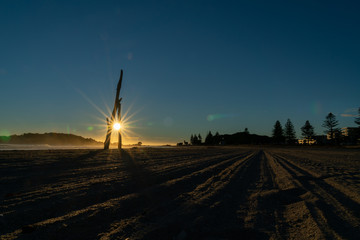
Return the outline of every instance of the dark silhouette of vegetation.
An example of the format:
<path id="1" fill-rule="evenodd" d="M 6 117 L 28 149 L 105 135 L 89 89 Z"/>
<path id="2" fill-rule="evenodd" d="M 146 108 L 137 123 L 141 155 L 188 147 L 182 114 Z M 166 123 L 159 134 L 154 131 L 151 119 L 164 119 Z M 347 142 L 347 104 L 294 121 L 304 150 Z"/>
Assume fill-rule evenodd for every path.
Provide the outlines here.
<path id="1" fill-rule="evenodd" d="M 190 141 L 191 143 L 191 145 L 197 145 L 198 141 L 197 135 L 193 135 Z"/>
<path id="2" fill-rule="evenodd" d="M 304 125 L 302 128 L 301 126 L 302 136 L 306 139 L 307 143 L 308 144 L 309 144 L 311 139 L 313 139 L 314 135 L 314 127 L 310 124 L 311 123 L 307 120 Z"/>
<path id="3" fill-rule="evenodd" d="M 262 136 L 254 134 L 250 134 L 247 128 L 246 127 L 244 132 L 240 132 L 233 134 L 228 134 L 220 135 L 218 131 L 214 136 L 211 131 L 209 131 L 205 139 L 204 145 L 229 145 L 250 144 L 267 144 L 271 143 L 271 138 L 267 136 Z M 203 144 L 199 141 L 198 137 L 199 135 L 194 134 L 196 135 L 191 134 L 190 141 L 191 145 L 199 145 Z"/>
<path id="4" fill-rule="evenodd" d="M 215 136 L 214 134 L 213 143 L 215 145 L 220 145 L 221 143 L 221 134 L 220 136 L 219 132 L 216 132 Z"/>
<path id="5" fill-rule="evenodd" d="M 285 138 L 284 137 L 283 130 L 280 122 L 278 121 L 277 120 L 274 126 L 272 134 L 273 140 L 273 141 L 275 144 L 279 144 L 283 143 Z"/>
<path id="6" fill-rule="evenodd" d="M 215 135 L 210 131 L 206 135 L 204 143 L 202 143 L 202 139 L 200 134 L 191 135 L 190 141 L 191 145 L 228 145 L 251 144 L 284 144 L 293 145 L 298 144 L 295 128 L 290 119 L 287 119 L 283 129 L 281 122 L 277 120 L 274 125 L 272 132 L 272 137 L 256 135 L 257 134 L 250 134 L 248 128 L 245 128 L 243 132 L 239 132 L 232 134 L 228 134 L 220 135 L 217 131 Z M 301 128 L 301 135 L 304 140 L 299 140 L 299 143 L 323 145 L 330 144 L 328 142 L 346 145 L 354 145 L 360 143 L 360 107 L 354 121 L 358 126 L 357 128 L 353 127 L 348 127 L 341 129 L 337 127 L 339 123 L 334 114 L 330 112 L 326 117 L 322 125 L 327 130 L 324 132 L 328 134 L 328 140 L 326 135 L 315 135 L 314 128 L 307 119 L 306 123 Z"/>
<path id="7" fill-rule="evenodd" d="M 325 132 L 326 133 L 327 133 L 331 142 L 332 143 L 333 143 L 335 138 L 337 138 L 338 139 L 340 134 L 338 133 L 340 132 L 338 128 L 335 127 L 339 124 L 334 114 L 330 112 L 326 117 L 322 126 L 327 129 Z"/>
<path id="8" fill-rule="evenodd" d="M 249 134 L 248 128 L 245 128 L 244 133 Z"/>
<path id="9" fill-rule="evenodd" d="M 295 144 L 296 142 L 296 133 L 293 125 L 290 119 L 287 119 L 287 121 L 285 125 L 284 134 L 285 140 L 287 144 Z"/>
<path id="10" fill-rule="evenodd" d="M 192 135 L 191 134 L 190 141 L 191 145 L 201 145 L 202 141 L 202 138 L 200 134 L 196 135 L 196 134 Z"/>
<path id="11" fill-rule="evenodd" d="M 237 132 L 239 133 L 231 134 L 220 135 L 222 144 L 226 145 L 230 145 L 249 144 L 259 145 L 264 144 L 269 144 L 272 142 L 270 137 L 266 136 L 263 136 L 255 134 L 251 134 L 247 132 Z"/>
<path id="12" fill-rule="evenodd" d="M 358 109 L 358 114 L 355 116 L 354 123 L 358 125 L 357 127 L 349 129 L 348 136 L 346 136 L 346 140 L 352 144 L 360 144 L 360 106 Z"/>
<path id="13" fill-rule="evenodd" d="M 358 109 L 358 113 L 357 118 L 356 116 L 354 121 L 358 126 L 360 129 L 360 106 Z"/>
<path id="14" fill-rule="evenodd" d="M 212 134 L 211 131 L 209 131 L 205 139 L 205 140 L 204 144 L 207 145 L 221 145 L 221 141 L 222 137 L 217 131 L 215 135 Z"/>
<path id="15" fill-rule="evenodd" d="M 211 132 L 212 131 L 209 131 L 205 139 L 205 145 L 213 145 L 214 143 L 214 137 Z"/>

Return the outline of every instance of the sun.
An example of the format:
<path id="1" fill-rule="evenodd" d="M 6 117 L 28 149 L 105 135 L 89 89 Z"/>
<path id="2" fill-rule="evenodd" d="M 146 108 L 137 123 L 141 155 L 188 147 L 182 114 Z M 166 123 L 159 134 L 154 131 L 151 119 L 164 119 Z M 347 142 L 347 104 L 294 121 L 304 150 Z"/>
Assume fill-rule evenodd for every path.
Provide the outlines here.
<path id="1" fill-rule="evenodd" d="M 113 125 L 113 129 L 117 131 L 119 131 L 121 128 L 121 124 L 117 122 Z"/>

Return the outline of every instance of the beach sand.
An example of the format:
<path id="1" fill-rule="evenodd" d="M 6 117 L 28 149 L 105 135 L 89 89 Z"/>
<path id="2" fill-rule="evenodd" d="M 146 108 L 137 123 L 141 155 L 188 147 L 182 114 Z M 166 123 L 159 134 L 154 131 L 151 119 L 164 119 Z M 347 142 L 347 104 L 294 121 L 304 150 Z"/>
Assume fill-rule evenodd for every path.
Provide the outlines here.
<path id="1" fill-rule="evenodd" d="M 360 151 L 356 149 L 270 148 L 240 147 L 174 147 L 172 148 L 135 148 L 123 150 L 92 150 L 88 149 L 52 150 L 0 151 L 0 239 L 186 239 L 359 239 L 360 233 Z"/>

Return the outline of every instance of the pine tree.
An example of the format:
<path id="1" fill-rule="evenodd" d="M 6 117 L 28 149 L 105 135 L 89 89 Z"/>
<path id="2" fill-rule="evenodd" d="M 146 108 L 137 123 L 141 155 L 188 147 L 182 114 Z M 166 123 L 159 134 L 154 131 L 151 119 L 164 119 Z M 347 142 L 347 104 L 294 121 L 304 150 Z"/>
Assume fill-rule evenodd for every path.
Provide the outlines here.
<path id="1" fill-rule="evenodd" d="M 212 145 L 214 142 L 214 138 L 211 132 L 212 131 L 209 131 L 205 139 L 205 144 L 208 145 Z"/>
<path id="2" fill-rule="evenodd" d="M 291 121 L 289 120 L 291 119 L 288 119 L 285 125 L 284 136 L 285 134 L 285 139 L 288 144 L 294 144 L 296 140 L 296 133 L 293 125 Z"/>
<path id="3" fill-rule="evenodd" d="M 330 112 L 326 117 L 322 126 L 327 129 L 325 132 L 326 133 L 329 135 L 331 141 L 333 142 L 333 140 L 335 137 L 335 132 L 336 134 L 339 130 L 339 129 L 335 127 L 338 126 L 339 123 L 338 122 L 336 119 L 335 115 Z"/>
<path id="4" fill-rule="evenodd" d="M 193 145 L 198 145 L 198 138 L 196 134 L 195 134 L 193 138 Z"/>
<path id="5" fill-rule="evenodd" d="M 194 138 L 193 134 L 191 134 L 190 141 L 191 144 L 194 145 Z"/>
<path id="6" fill-rule="evenodd" d="M 277 120 L 274 126 L 273 133 L 273 137 L 274 143 L 279 144 L 283 142 L 284 138 L 283 134 L 283 130 L 280 122 L 278 121 Z"/>
<path id="7" fill-rule="evenodd" d="M 200 134 L 198 134 L 198 144 L 201 145 L 202 143 L 202 138 Z"/>
<path id="8" fill-rule="evenodd" d="M 215 145 L 219 145 L 221 140 L 221 138 L 219 132 L 216 132 L 215 136 L 214 137 L 214 143 Z"/>
<path id="9" fill-rule="evenodd" d="M 314 135 L 314 128 L 310 123 L 308 120 L 304 123 L 306 124 L 301 128 L 302 134 L 307 141 L 308 145 L 310 141 Z"/>
<path id="10" fill-rule="evenodd" d="M 352 135 L 356 138 L 354 139 L 359 139 L 360 137 L 360 106 L 358 109 L 358 113 L 356 117 L 355 118 L 354 122 L 358 125 L 358 128 L 357 129 L 353 129 L 352 131 Z"/>
<path id="11" fill-rule="evenodd" d="M 357 118 L 356 116 L 354 121 L 358 126 L 359 128 L 360 126 L 360 106 L 358 109 L 358 113 Z"/>

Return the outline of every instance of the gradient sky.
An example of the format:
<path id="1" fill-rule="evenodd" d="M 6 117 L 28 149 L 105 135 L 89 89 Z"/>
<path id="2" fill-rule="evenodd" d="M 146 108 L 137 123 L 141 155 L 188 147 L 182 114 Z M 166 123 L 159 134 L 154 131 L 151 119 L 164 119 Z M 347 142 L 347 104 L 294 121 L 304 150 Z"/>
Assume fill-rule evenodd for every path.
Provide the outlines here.
<path id="1" fill-rule="evenodd" d="M 353 116 L 360 105 L 360 4 L 355 1 L 131 1 L 0 1 L 0 114 L 0 135 L 17 134 L 28 132 L 68 132 L 103 141 L 106 129 L 101 111 L 108 113 L 107 107 L 112 109 L 120 69 L 124 70 L 123 86 L 121 90 L 123 113 L 128 112 L 128 120 L 132 133 L 128 133 L 127 143 L 141 141 L 145 144 L 158 143 L 173 143 L 188 139 L 192 133 L 200 133 L 204 138 L 207 131 L 218 132 L 222 134 L 243 131 L 246 126 L 251 133 L 270 135 L 275 121 L 279 119 L 283 126 L 290 117 L 300 138 L 300 129 L 308 119 L 314 127 L 317 134 L 323 134 L 322 123 L 328 113 L 333 111 L 340 123 L 340 127 L 355 126 Z"/>

